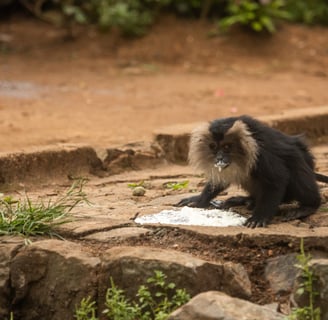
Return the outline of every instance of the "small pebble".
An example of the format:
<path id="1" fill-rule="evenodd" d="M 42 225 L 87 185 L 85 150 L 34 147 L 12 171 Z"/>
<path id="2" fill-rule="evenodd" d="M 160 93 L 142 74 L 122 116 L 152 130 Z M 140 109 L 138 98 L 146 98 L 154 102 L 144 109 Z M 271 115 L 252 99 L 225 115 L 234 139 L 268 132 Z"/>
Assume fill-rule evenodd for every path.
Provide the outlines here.
<path id="1" fill-rule="evenodd" d="M 136 187 L 133 190 L 133 196 L 144 196 L 146 192 L 146 189 L 144 187 L 140 186 Z"/>

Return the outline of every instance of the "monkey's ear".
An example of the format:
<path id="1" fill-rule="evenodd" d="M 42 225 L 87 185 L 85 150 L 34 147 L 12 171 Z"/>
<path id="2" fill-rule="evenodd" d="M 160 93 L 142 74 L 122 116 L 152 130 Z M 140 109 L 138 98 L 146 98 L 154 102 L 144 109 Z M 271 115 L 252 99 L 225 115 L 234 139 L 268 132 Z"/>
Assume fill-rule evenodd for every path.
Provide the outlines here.
<path id="1" fill-rule="evenodd" d="M 228 136 L 237 141 L 243 150 L 247 160 L 247 168 L 250 169 L 256 164 L 257 156 L 259 151 L 258 149 L 259 147 L 256 140 L 253 136 L 246 123 L 241 120 L 237 120 L 230 129 L 226 132 L 225 137 Z"/>
<path id="2" fill-rule="evenodd" d="M 210 141 L 212 141 L 209 130 L 209 123 L 202 123 L 193 130 L 191 134 L 191 144 L 202 143 Z"/>
<path id="3" fill-rule="evenodd" d="M 213 151 L 210 146 L 212 144 L 216 142 L 213 141 L 213 137 L 209 129 L 210 123 L 204 123 L 194 129 L 191 135 L 190 141 L 189 152 L 189 161 L 192 166 L 196 169 L 201 171 L 205 173 L 211 171 L 214 164 Z"/>
<path id="4" fill-rule="evenodd" d="M 230 129 L 228 129 L 225 135 L 225 136 L 229 136 L 236 137 L 236 138 L 241 139 L 244 137 L 250 136 L 251 134 L 246 124 L 241 120 L 236 120 Z"/>

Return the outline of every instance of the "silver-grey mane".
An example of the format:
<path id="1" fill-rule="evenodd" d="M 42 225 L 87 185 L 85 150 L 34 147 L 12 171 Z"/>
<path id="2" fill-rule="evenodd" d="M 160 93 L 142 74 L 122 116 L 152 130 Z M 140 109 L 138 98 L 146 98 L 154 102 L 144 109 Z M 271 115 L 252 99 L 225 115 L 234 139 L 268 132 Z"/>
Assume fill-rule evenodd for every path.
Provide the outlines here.
<path id="1" fill-rule="evenodd" d="M 221 184 L 228 185 L 232 183 L 242 185 L 244 181 L 247 181 L 250 173 L 256 164 L 258 153 L 258 146 L 256 141 L 249 130 L 246 124 L 242 120 L 237 120 L 229 130 L 225 134 L 224 139 L 230 137 L 238 140 L 240 145 L 244 152 L 243 162 L 238 162 L 234 161 L 225 169 L 220 172 L 214 165 L 215 163 L 215 156 L 209 146 L 214 141 L 211 133 L 209 130 L 210 123 L 205 123 L 195 129 L 191 135 L 189 153 L 189 162 L 195 169 L 204 173 L 207 179 L 211 181 L 214 184 Z"/>

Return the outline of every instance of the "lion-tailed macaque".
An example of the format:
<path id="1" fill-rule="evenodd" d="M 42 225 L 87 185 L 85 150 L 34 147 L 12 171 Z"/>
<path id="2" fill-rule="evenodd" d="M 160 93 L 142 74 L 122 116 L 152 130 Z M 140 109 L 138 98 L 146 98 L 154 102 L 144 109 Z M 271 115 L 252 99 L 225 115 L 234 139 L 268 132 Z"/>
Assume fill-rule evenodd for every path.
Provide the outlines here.
<path id="1" fill-rule="evenodd" d="M 221 204 L 220 208 L 225 209 L 235 206 L 247 204 L 253 211 L 252 216 L 244 223 L 248 227 L 265 227 L 277 213 L 279 204 L 297 201 L 300 206 L 292 218 L 302 218 L 314 213 L 320 205 L 321 199 L 318 186 L 316 180 L 328 183 L 328 177 L 314 172 L 314 159 L 308 147 L 301 136 L 290 136 L 268 126 L 248 116 L 240 116 L 220 119 L 207 123 L 193 131 L 190 142 L 189 158 L 191 165 L 205 173 L 207 182 L 201 194 L 183 199 L 176 206 L 188 206 L 206 208 L 217 195 L 232 184 L 240 185 L 249 195 L 229 198 Z"/>

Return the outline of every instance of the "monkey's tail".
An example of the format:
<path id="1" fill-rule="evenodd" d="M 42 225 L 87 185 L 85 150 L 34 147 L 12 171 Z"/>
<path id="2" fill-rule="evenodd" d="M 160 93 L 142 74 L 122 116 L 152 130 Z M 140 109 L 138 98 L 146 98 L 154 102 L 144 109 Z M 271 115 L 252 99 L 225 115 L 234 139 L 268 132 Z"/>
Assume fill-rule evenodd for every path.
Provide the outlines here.
<path id="1" fill-rule="evenodd" d="M 328 183 L 328 176 L 322 174 L 316 173 L 315 172 L 316 180 L 320 182 Z"/>

